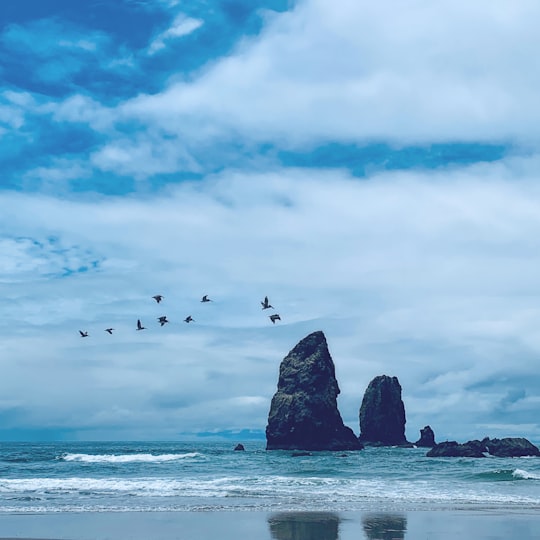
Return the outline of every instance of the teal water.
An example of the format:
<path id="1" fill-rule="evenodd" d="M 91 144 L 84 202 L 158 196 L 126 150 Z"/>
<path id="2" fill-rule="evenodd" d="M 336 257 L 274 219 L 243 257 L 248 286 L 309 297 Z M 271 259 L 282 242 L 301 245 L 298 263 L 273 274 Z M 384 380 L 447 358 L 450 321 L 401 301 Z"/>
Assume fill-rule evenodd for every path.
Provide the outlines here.
<path id="1" fill-rule="evenodd" d="M 310 456 L 294 457 L 287 451 L 265 451 L 263 442 L 245 442 L 246 452 L 235 452 L 231 442 L 138 443 L 42 443 L 38 444 L 4 443 L 0 446 L 0 513 L 173 511 L 218 510 L 313 511 L 451 509 L 540 509 L 540 458 L 426 458 L 426 449 L 370 448 L 356 452 L 315 452 Z"/>

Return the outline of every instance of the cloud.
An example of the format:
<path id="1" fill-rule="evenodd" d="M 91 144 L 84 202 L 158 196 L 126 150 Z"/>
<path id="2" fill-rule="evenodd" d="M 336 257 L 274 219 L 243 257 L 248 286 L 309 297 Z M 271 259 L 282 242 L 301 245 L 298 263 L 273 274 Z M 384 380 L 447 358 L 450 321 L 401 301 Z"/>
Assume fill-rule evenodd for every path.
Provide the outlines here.
<path id="1" fill-rule="evenodd" d="M 116 410 L 130 410 L 130 418 L 116 417 L 133 434 L 147 420 L 156 433 L 221 429 L 264 428 L 280 360 L 305 334 L 321 328 L 327 336 L 341 389 L 340 406 L 345 421 L 357 431 L 357 415 L 362 395 L 370 379 L 382 373 L 398 376 L 403 387 L 411 440 L 429 422 L 439 436 L 463 437 L 480 425 L 497 423 L 492 411 L 504 409 L 516 423 L 528 423 L 539 398 L 533 376 L 540 345 L 536 330 L 540 312 L 537 307 L 540 223 L 536 209 L 540 194 L 535 175 L 536 161 L 532 158 L 437 172 L 387 172 L 360 182 L 344 172 L 284 169 L 258 174 L 227 171 L 201 182 L 185 182 L 164 192 L 128 197 L 65 199 L 2 192 L 0 199 L 2 229 L 19 234 L 3 241 L 4 267 L 0 287 L 3 296 L 1 328 L 9 360 L 1 393 L 7 401 L 28 394 L 32 423 L 47 417 L 60 427 L 97 429 L 105 416 L 114 417 Z M 50 377 L 77 391 L 69 392 L 53 408 L 49 389 L 38 386 Z M 270 325 L 258 302 L 267 293 L 282 317 L 281 325 Z M 512 388 L 525 391 L 526 399 L 507 403 L 508 388 L 496 382 L 513 373 Z M 155 318 L 166 313 L 172 324 L 160 329 Z M 148 329 L 141 335 L 133 329 L 139 316 Z M 211 306 L 199 303 L 204 293 L 215 299 Z M 163 293 L 166 301 L 158 306 L 150 296 Z M 189 326 L 181 321 L 190 313 L 197 323 Z M 89 339 L 80 340 L 78 329 L 89 330 Z M 118 330 L 111 337 L 103 331 L 107 324 Z M 36 369 L 35 381 L 22 374 Z M 76 384 L 83 377 L 88 391 Z"/>
<path id="2" fill-rule="evenodd" d="M 535 96 L 540 72 L 530 61 L 530 54 L 539 44 L 531 25 L 539 9 L 536 3 L 528 1 L 511 7 L 485 2 L 470 4 L 445 1 L 435 7 L 419 2 L 405 4 L 391 0 L 376 3 L 342 0 L 331 5 L 320 0 L 299 3 L 292 11 L 268 17 L 266 26 L 259 36 L 241 43 L 234 54 L 210 66 L 193 81 L 176 83 L 158 94 L 141 96 L 121 106 L 121 114 L 161 127 L 172 133 L 181 133 L 197 119 L 200 133 L 234 133 L 256 141 L 277 141 L 294 147 L 332 140 L 350 141 L 385 140 L 403 144 L 443 141 L 525 141 L 538 136 Z"/>
<path id="3" fill-rule="evenodd" d="M 23 182 L 27 185 L 33 183 L 39 183 L 40 190 L 47 191 L 51 189 L 62 191 L 61 185 L 64 184 L 64 191 L 69 191 L 69 181 L 74 180 L 86 179 L 91 176 L 92 172 L 85 164 L 78 163 L 73 160 L 65 159 L 53 159 L 50 166 L 44 167 L 37 167 L 26 172 L 23 177 Z"/>
<path id="4" fill-rule="evenodd" d="M 97 131 L 112 131 L 113 114 L 111 110 L 100 103 L 91 97 L 79 94 L 75 94 L 58 103 L 51 102 L 41 108 L 43 113 L 51 113 L 55 122 L 65 122 L 87 124 L 93 129 Z"/>
<path id="5" fill-rule="evenodd" d="M 358 432 L 358 409 L 369 380 L 382 373 L 398 376 L 403 387 L 409 439 L 416 440 L 419 428 L 431 423 L 438 438 L 464 438 L 490 426 L 490 436 L 506 434 L 512 423 L 540 432 L 534 421 L 538 402 L 537 360 L 540 283 L 538 155 L 533 151 L 538 133 L 537 92 L 539 72 L 529 58 L 539 39 L 531 27 L 539 9 L 535 3 L 439 3 L 436 8 L 419 1 L 408 4 L 305 0 L 286 13 L 265 13 L 262 32 L 240 41 L 230 54 L 213 57 L 204 68 L 188 75 L 167 64 L 168 83 L 131 92 L 103 95 L 89 87 L 57 99 L 11 89 L 3 91 L 0 112 L 4 139 L 16 136 L 23 162 L 19 191 L 0 191 L 0 294 L 0 325 L 5 361 L 0 390 L 12 426 L 42 427 L 86 435 L 174 438 L 176 433 L 264 427 L 281 359 L 307 333 L 321 329 L 326 333 L 341 389 L 340 409 L 347 424 Z M 432 145 L 438 142 L 500 143 L 516 151 L 497 161 L 452 167 L 367 170 L 361 180 L 348 173 L 349 160 L 331 162 L 337 168 L 279 167 L 279 151 L 290 149 L 309 160 L 311 150 L 327 143 L 331 153 L 343 143 L 357 147 L 379 141 L 389 153 L 408 145 Z M 40 22 L 7 28 L 2 35 L 4 46 L 28 57 L 28 66 L 41 61 L 49 79 L 76 74 L 91 65 L 111 66 L 111 38 L 53 21 L 52 30 Z M 138 54 L 125 48 L 120 56 L 131 70 L 151 48 L 167 47 L 203 20 L 181 15 Z M 272 325 L 258 303 L 267 294 L 281 315 L 281 324 Z M 35 50 L 30 31 L 44 30 L 43 51 Z M 172 323 L 160 329 L 156 317 L 166 314 Z M 155 54 L 147 63 L 165 62 L 167 55 Z M 215 299 L 211 306 L 199 303 L 203 293 Z M 148 330 L 135 332 L 136 319 L 141 318 Z M 158 292 L 166 297 L 159 307 L 151 298 Z M 176 180 L 162 187 L 161 174 Z M 79 329 L 89 330 L 90 338 L 80 339 Z M 96 77 L 96 87 L 112 81 Z M 116 329 L 112 337 L 103 331 L 110 325 Z M 3 182 L 13 175 L 5 168 Z M 182 320 L 192 314 L 194 325 Z"/>
<path id="6" fill-rule="evenodd" d="M 166 30 L 160 33 L 153 39 L 148 48 L 148 55 L 153 55 L 165 48 L 168 42 L 183 37 L 192 33 L 203 25 L 203 20 L 189 17 L 184 14 L 178 14 L 175 18 L 170 27 Z"/>
<path id="7" fill-rule="evenodd" d="M 377 6 L 340 0 L 335 7 L 315 0 L 298 3 L 290 12 L 265 14 L 265 25 L 259 35 L 241 40 L 229 56 L 214 59 L 204 68 L 187 76 L 175 73 L 162 89 L 104 103 L 89 92 L 73 94 L 63 100 L 50 103 L 41 110 L 50 112 L 54 121 L 86 126 L 104 136 L 84 152 L 89 167 L 109 174 L 136 175 L 139 180 L 157 175 L 218 170 L 224 166 L 254 164 L 257 168 L 267 157 L 257 154 L 263 146 L 306 153 L 325 144 L 342 143 L 361 146 L 383 141 L 389 149 L 410 145 L 431 145 L 438 142 L 497 143 L 530 149 L 537 134 L 535 95 L 537 74 L 533 66 L 517 70 L 510 58 L 525 59 L 534 46 L 534 32 L 521 39 L 537 7 L 527 2 L 511 9 L 505 19 L 499 7 L 482 10 L 475 5 L 456 10 L 453 3 L 445 1 L 435 10 L 417 1 L 407 6 L 388 0 Z M 200 20 L 179 14 L 171 27 L 156 38 L 155 44 L 163 43 Z M 127 51 L 118 57 L 136 69 L 139 59 Z M 70 33 L 63 40 L 72 44 L 81 42 L 81 35 Z M 56 67 L 47 61 L 43 67 L 57 73 Z M 387 19 L 388 11 L 396 14 L 390 24 Z M 63 69 L 70 69 L 69 56 Z"/>
<path id="8" fill-rule="evenodd" d="M 92 154 L 91 159 L 93 166 L 99 169 L 112 172 L 118 175 L 130 175 L 137 179 L 146 178 L 154 175 L 166 173 L 174 173 L 180 171 L 200 171 L 201 167 L 180 140 L 163 138 L 156 134 L 149 136 L 141 135 L 117 140 L 113 143 L 109 144 Z"/>
<path id="9" fill-rule="evenodd" d="M 35 109 L 36 105 L 34 98 L 28 92 L 17 92 L 9 90 L 5 90 L 0 95 L 0 123 L 2 123 L 11 130 L 19 130 L 24 124 L 27 111 Z"/>

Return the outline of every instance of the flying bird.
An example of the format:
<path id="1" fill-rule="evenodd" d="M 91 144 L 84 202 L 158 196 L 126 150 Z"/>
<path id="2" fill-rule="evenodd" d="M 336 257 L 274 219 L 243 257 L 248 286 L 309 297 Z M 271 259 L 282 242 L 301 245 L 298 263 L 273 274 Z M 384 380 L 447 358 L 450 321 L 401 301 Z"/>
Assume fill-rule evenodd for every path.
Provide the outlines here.
<path id="1" fill-rule="evenodd" d="M 162 301 L 164 297 L 161 295 L 155 295 L 151 298 L 155 299 L 155 300 L 158 304 Z"/>
<path id="2" fill-rule="evenodd" d="M 272 308 L 273 310 L 273 306 L 271 304 L 270 306 L 269 300 L 267 296 L 266 295 L 263 301 L 261 301 L 262 308 L 263 310 L 266 309 Z"/>
<path id="3" fill-rule="evenodd" d="M 269 316 L 269 317 L 273 324 L 275 324 L 276 320 L 281 320 L 279 314 L 273 314 Z"/>
<path id="4" fill-rule="evenodd" d="M 185 320 L 183 321 L 187 323 L 194 322 L 194 320 L 191 316 L 191 315 L 185 318 L 187 319 L 183 319 Z"/>
<path id="5" fill-rule="evenodd" d="M 106 329 L 105 330 L 105 331 L 112 335 L 112 333 L 114 329 L 115 328 L 108 328 Z"/>
<path id="6" fill-rule="evenodd" d="M 156 319 L 159 321 L 159 322 L 161 326 L 162 326 L 169 322 L 166 316 L 161 316 Z"/>
<path id="7" fill-rule="evenodd" d="M 80 336 L 84 338 L 84 337 L 88 337 L 88 333 L 87 331 L 83 331 L 79 330 Z"/>
<path id="8" fill-rule="evenodd" d="M 144 326 L 143 327 L 139 318 L 137 321 L 137 326 L 136 330 L 142 330 L 147 329 Z"/>
<path id="9" fill-rule="evenodd" d="M 208 295 L 204 295 L 201 300 L 201 302 L 211 302 L 212 300 L 208 298 Z"/>

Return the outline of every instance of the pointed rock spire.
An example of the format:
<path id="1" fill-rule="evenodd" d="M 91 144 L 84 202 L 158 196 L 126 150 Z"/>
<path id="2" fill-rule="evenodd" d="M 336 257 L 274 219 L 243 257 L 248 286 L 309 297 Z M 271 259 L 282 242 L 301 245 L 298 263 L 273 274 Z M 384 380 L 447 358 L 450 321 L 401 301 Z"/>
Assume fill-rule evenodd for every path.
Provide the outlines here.
<path id="1" fill-rule="evenodd" d="M 335 375 L 335 367 L 329 352 L 325 336 L 322 331 L 317 331 L 302 339 L 281 362 L 277 391 L 273 397 L 266 430 L 267 450 L 282 449 L 323 450 L 360 450 L 362 446 L 350 428 L 345 427 L 337 407 L 337 397 L 340 392 Z"/>

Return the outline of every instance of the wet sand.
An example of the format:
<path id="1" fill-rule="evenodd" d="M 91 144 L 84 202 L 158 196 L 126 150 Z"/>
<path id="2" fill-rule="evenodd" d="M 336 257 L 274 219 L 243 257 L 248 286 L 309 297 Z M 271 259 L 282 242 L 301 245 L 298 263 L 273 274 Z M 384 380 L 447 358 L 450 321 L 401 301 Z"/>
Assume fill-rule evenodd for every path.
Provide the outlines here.
<path id="1" fill-rule="evenodd" d="M 86 513 L 18 514 L 0 515 L 0 540 L 13 539 L 100 540 L 237 540 L 242 537 L 251 540 L 483 540 L 507 540 L 514 537 L 523 540 L 538 540 L 540 533 L 540 511 L 515 512 L 463 510 L 423 510 L 400 512 L 241 512 L 180 512 Z"/>

